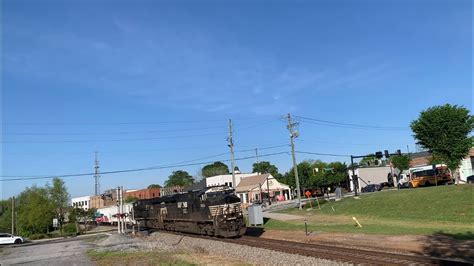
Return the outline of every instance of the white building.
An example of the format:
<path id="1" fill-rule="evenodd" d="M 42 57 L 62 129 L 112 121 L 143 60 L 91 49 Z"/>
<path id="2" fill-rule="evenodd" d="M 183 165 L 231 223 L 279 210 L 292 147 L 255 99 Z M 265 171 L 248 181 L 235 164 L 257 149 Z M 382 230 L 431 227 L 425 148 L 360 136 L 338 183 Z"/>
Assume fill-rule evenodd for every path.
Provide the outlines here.
<path id="1" fill-rule="evenodd" d="M 236 188 L 236 193 L 242 201 L 242 203 L 246 203 L 261 202 L 269 197 L 277 201 L 291 200 L 291 191 L 289 186 L 281 183 L 270 174 L 266 174 L 258 175 L 253 174 L 252 176 L 248 176 L 242 179 L 238 186 Z"/>
<path id="2" fill-rule="evenodd" d="M 474 175 L 474 148 L 471 148 L 468 155 L 462 160 L 459 171 L 460 176 L 460 180 L 466 182 L 467 177 L 471 175 Z"/>
<path id="3" fill-rule="evenodd" d="M 227 174 L 225 175 L 220 175 L 209 177 L 206 178 L 206 187 L 217 186 L 225 185 L 231 187 L 233 187 L 232 180 L 232 174 Z M 235 173 L 236 186 L 238 186 L 238 185 L 242 179 L 246 177 L 258 175 L 257 173 L 241 174 L 243 173 Z"/>
<path id="4" fill-rule="evenodd" d="M 354 172 L 359 178 L 358 187 L 358 192 L 360 192 L 362 188 L 366 187 L 369 184 L 378 184 L 386 182 L 389 182 L 388 176 L 392 173 L 394 174 L 398 174 L 398 170 L 394 168 L 391 169 L 390 166 L 377 166 L 373 167 L 366 167 L 356 168 Z M 350 188 L 352 192 L 354 189 L 354 184 L 352 180 L 352 170 L 349 168 L 348 172 L 350 179 Z M 396 184 L 396 180 L 392 177 L 392 183 Z"/>
<path id="5" fill-rule="evenodd" d="M 82 196 L 84 197 L 80 197 L 72 198 L 71 200 L 71 204 L 73 207 L 77 207 L 82 208 L 82 209 L 87 210 L 90 208 L 91 196 Z"/>

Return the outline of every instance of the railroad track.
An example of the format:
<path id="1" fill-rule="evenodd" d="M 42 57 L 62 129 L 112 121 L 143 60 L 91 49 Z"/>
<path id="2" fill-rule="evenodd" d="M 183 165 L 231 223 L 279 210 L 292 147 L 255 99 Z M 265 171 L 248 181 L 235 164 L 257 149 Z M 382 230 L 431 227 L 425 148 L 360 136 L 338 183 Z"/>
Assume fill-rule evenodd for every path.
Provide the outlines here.
<path id="1" fill-rule="evenodd" d="M 381 251 L 372 251 L 320 244 L 295 242 L 291 241 L 270 239 L 246 235 L 239 238 L 220 238 L 190 234 L 186 233 L 172 232 L 164 231 L 164 232 L 187 236 L 190 237 L 201 238 L 261 248 L 287 253 L 300 255 L 339 262 L 346 263 L 378 265 L 472 265 L 472 263 L 458 260 L 445 259 L 416 255 L 393 253 Z"/>

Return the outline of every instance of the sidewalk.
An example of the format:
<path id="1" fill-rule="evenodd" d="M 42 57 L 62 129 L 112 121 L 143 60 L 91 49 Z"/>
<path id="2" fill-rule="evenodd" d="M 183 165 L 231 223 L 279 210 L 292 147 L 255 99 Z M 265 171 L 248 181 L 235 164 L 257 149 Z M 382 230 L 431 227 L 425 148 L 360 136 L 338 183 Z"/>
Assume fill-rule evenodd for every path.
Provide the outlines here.
<path id="1" fill-rule="evenodd" d="M 264 218 L 268 218 L 276 220 L 285 221 L 293 220 L 304 219 L 304 217 L 302 216 L 288 214 L 278 213 L 267 212 L 263 212 L 263 216 Z"/>

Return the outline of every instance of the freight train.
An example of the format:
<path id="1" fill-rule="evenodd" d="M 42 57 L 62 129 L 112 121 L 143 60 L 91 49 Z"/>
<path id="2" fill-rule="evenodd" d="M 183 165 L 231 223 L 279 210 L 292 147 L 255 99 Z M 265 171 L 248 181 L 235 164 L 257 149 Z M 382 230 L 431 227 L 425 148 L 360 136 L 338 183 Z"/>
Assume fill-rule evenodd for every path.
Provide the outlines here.
<path id="1" fill-rule="evenodd" d="M 234 194 L 234 189 L 223 186 L 217 186 L 162 197 L 158 198 L 138 201 L 133 204 L 133 215 L 136 222 L 142 227 L 153 229 L 184 232 L 198 234 L 225 237 L 237 237 L 243 235 L 246 230 L 245 221 L 242 211 L 240 198 Z"/>

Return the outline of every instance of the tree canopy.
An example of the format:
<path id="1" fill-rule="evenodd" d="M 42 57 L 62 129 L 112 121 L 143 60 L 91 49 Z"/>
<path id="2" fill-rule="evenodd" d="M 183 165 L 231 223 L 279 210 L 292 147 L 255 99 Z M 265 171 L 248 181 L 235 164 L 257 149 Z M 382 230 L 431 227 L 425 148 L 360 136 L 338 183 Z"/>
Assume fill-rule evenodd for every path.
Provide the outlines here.
<path id="1" fill-rule="evenodd" d="M 474 128 L 474 117 L 469 114 L 469 110 L 461 106 L 446 104 L 444 105 L 431 107 L 421 112 L 419 118 L 413 121 L 410 125 L 418 144 L 422 147 L 429 150 L 435 157 L 439 158 L 446 163 L 451 172 L 458 168 L 461 161 L 468 153 L 470 148 L 473 147 L 472 139 L 469 135 Z"/>
<path id="2" fill-rule="evenodd" d="M 69 198 L 69 194 L 65 186 L 64 181 L 58 178 L 54 178 L 52 186 L 47 185 L 47 189 L 49 193 L 50 205 L 51 203 L 53 211 L 55 214 L 55 218 L 57 218 L 59 223 L 60 229 L 62 232 L 62 226 L 64 222 L 66 213 L 67 211 Z"/>
<path id="3" fill-rule="evenodd" d="M 303 161 L 297 165 L 300 184 L 300 189 L 318 187 L 322 188 L 330 186 L 336 186 L 340 185 L 340 183 L 345 181 L 347 177 L 347 166 L 345 163 L 337 162 L 326 163 L 319 160 L 315 161 Z M 280 181 L 294 188 L 296 187 L 296 183 L 294 175 L 294 171 L 292 167 L 279 181 Z"/>
<path id="4" fill-rule="evenodd" d="M 158 184 L 151 184 L 146 188 L 150 189 L 155 188 L 162 188 L 162 186 Z"/>
<path id="5" fill-rule="evenodd" d="M 25 189 L 18 197 L 17 212 L 17 233 L 23 236 L 28 236 L 34 234 L 46 232 L 52 223 L 53 218 L 55 218 L 57 214 L 49 197 L 48 188 L 33 186 Z"/>
<path id="6" fill-rule="evenodd" d="M 180 186 L 186 186 L 190 185 L 194 183 L 194 179 L 188 172 L 181 170 L 177 170 L 179 171 L 175 171 L 167 178 L 169 179 L 165 181 L 165 187 Z"/>
<path id="7" fill-rule="evenodd" d="M 211 164 L 207 165 L 202 168 L 202 176 L 206 178 L 207 177 L 215 176 L 218 175 L 229 174 L 229 167 L 225 164 L 219 161 L 218 161 Z"/>
<path id="8" fill-rule="evenodd" d="M 270 173 L 272 176 L 277 177 L 278 175 L 278 168 L 274 165 L 267 161 L 261 161 L 261 162 L 253 164 L 252 172 L 257 172 L 262 174 L 266 173 Z"/>
<path id="9" fill-rule="evenodd" d="M 409 156 L 405 154 L 401 155 L 395 155 L 390 157 L 390 160 L 393 166 L 399 170 L 401 171 L 409 169 L 410 163 L 411 160 Z"/>

